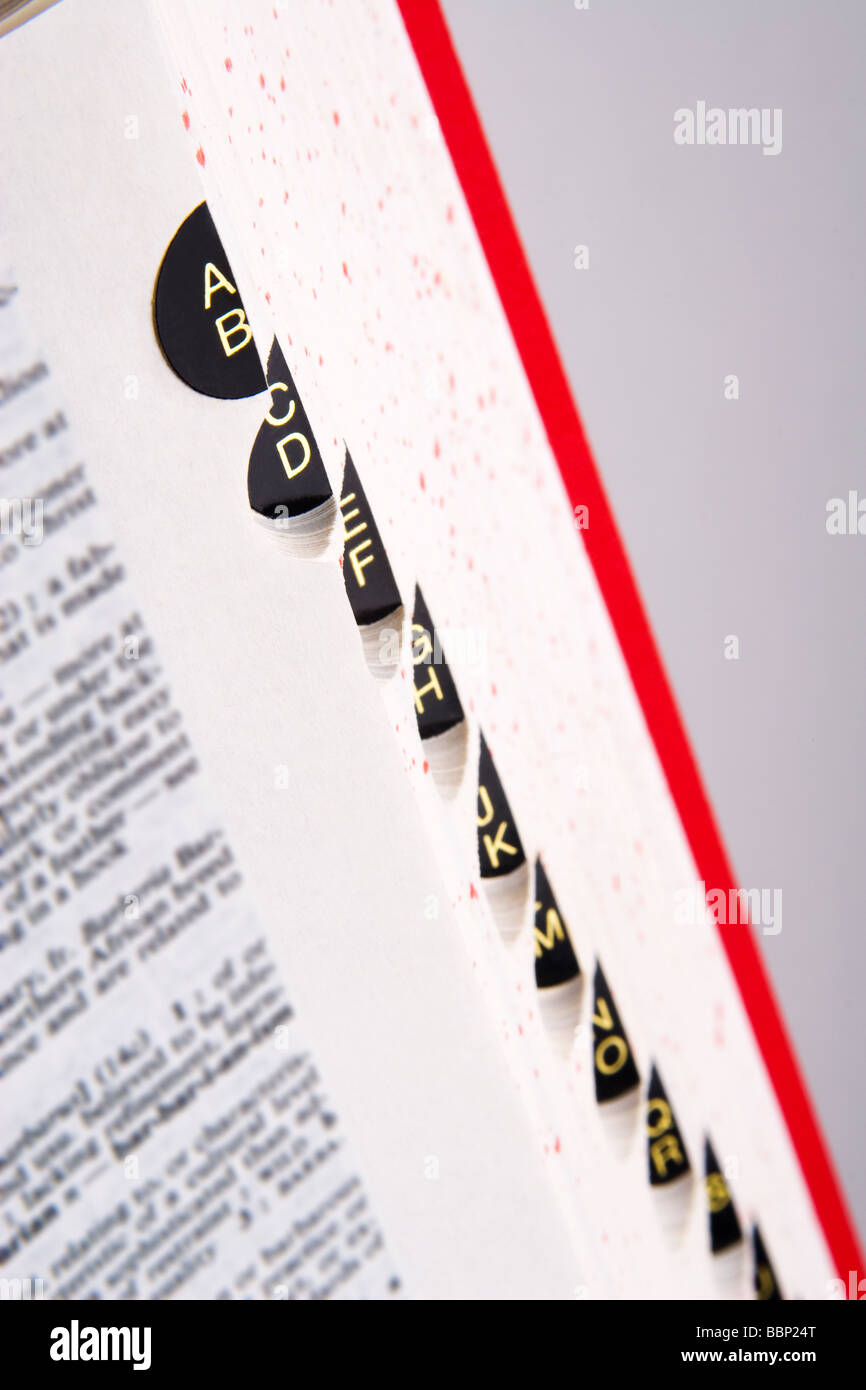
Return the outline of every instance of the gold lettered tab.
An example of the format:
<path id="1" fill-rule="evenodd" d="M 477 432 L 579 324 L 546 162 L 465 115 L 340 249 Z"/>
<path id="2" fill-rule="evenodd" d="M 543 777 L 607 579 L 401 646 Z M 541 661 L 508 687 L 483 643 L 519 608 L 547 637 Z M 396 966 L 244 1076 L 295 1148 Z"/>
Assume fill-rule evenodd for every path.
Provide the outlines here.
<path id="1" fill-rule="evenodd" d="M 758 1226 L 754 1224 L 752 1233 L 753 1241 L 754 1267 L 754 1286 L 756 1299 L 760 1301 L 782 1301 L 783 1297 L 772 1265 L 768 1255 Z"/>
<path id="2" fill-rule="evenodd" d="M 539 855 L 535 863 L 534 941 L 536 986 L 540 989 L 551 988 L 575 979 L 580 975 L 580 968 L 570 937 Z"/>
<path id="3" fill-rule="evenodd" d="M 281 520 L 303 515 L 324 504 L 332 495 L 330 483 L 310 422 L 278 342 L 275 337 L 268 360 L 267 379 L 270 402 L 252 448 L 248 470 L 248 498 L 253 510 L 279 525 Z"/>
<path id="4" fill-rule="evenodd" d="M 344 530 L 343 577 L 352 610 L 359 627 L 380 622 L 401 607 L 402 600 L 380 535 L 353 461 L 347 449 L 346 454 L 342 496 L 340 502 Z"/>
<path id="5" fill-rule="evenodd" d="M 742 1231 L 730 1190 L 726 1179 L 722 1172 L 709 1137 L 705 1142 L 705 1189 L 709 1222 L 710 1247 L 713 1254 L 718 1254 L 742 1241 Z"/>
<path id="6" fill-rule="evenodd" d="M 600 963 L 597 961 L 594 981 L 593 1038 L 593 1054 L 596 1098 L 599 1103 L 614 1100 L 639 1086 L 640 1077 L 626 1033 Z"/>
<path id="7" fill-rule="evenodd" d="M 157 275 L 153 299 L 153 321 L 158 342 L 169 365 L 186 384 L 204 395 L 226 399 L 236 399 L 260 393 L 266 389 L 265 377 L 237 285 L 206 202 L 197 206 L 178 228 L 167 249 Z"/>
<path id="8" fill-rule="evenodd" d="M 512 873 L 526 862 L 523 846 L 506 797 L 485 739 L 482 733 L 480 749 L 477 820 L 478 850 L 481 878 L 486 879 L 498 878 Z"/>
<path id="9" fill-rule="evenodd" d="M 653 1063 L 648 1087 L 646 1125 L 647 1129 L 649 1179 L 651 1186 L 665 1186 L 686 1175 L 690 1170 L 688 1155 L 672 1109 L 657 1069 Z"/>
<path id="10" fill-rule="evenodd" d="M 414 686 L 413 695 L 417 723 L 420 736 L 423 740 L 443 734 L 464 720 L 464 713 L 450 669 L 420 588 L 416 585 L 411 641 Z"/>

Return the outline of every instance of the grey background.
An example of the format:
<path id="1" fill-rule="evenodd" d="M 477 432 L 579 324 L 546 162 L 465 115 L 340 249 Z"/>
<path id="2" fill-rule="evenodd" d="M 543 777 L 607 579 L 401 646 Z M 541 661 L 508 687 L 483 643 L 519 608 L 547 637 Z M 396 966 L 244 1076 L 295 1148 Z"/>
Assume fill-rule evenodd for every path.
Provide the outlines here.
<path id="1" fill-rule="evenodd" d="M 866 489 L 864 470 L 864 121 L 862 76 L 866 10 L 861 0 L 590 0 L 589 11 L 576 11 L 572 0 L 443 0 L 446 16 L 471 86 L 740 883 L 783 890 L 783 931 L 760 941 L 860 1231 L 866 1230 L 862 1064 L 865 1044 L 863 893 L 866 808 L 862 780 L 866 747 L 866 536 L 829 536 L 825 528 L 827 500 Z M 777 158 L 754 147 L 677 147 L 673 141 L 673 112 L 701 100 L 723 107 L 783 108 L 783 145 Z M 589 245 L 590 270 L 573 269 L 573 247 Z M 724 377 L 739 375 L 740 400 L 724 400 Z M 724 660 L 724 638 L 739 637 L 740 660 Z"/>

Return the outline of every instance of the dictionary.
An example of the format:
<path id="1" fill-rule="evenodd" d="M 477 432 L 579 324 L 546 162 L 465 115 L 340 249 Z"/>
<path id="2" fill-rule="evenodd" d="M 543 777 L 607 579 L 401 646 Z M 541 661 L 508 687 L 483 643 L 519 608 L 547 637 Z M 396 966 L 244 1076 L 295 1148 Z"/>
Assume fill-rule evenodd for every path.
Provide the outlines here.
<path id="1" fill-rule="evenodd" d="M 434 0 L 328 5 L 315 0 L 62 0 L 0 37 L 0 897 L 0 1279 L 49 1299 L 817 1299 L 861 1262 L 856 1239 L 693 762 L 597 472 L 441 12 Z M 717 920 L 705 884 L 738 907 Z"/>

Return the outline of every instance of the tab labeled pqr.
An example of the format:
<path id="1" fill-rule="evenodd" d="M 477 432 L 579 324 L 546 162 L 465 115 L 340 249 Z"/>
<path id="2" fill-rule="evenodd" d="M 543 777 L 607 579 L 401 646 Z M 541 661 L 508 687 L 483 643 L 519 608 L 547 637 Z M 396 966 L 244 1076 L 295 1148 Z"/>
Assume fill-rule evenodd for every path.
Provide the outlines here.
<path id="1" fill-rule="evenodd" d="M 648 1150 L 649 1179 L 651 1186 L 665 1186 L 690 1173 L 690 1164 L 682 1136 L 656 1066 L 652 1065 L 648 1090 L 646 1123 Z"/>

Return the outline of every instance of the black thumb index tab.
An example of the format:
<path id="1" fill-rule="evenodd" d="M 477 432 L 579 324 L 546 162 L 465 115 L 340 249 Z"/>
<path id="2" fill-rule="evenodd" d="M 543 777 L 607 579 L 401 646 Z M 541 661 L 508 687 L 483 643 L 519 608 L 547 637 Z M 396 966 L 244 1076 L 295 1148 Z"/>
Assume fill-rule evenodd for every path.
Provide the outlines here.
<path id="1" fill-rule="evenodd" d="M 594 981 L 593 1038 L 594 1070 L 596 1098 L 599 1103 L 613 1100 L 632 1090 L 640 1084 L 640 1076 L 614 1000 L 599 962 L 597 960 Z"/>
<path id="2" fill-rule="evenodd" d="M 332 495 L 329 479 L 307 415 L 278 342 L 274 338 L 267 364 L 267 386 L 270 393 L 270 404 L 253 445 L 248 467 L 248 494 L 250 506 L 262 516 L 276 520 L 302 515 L 324 504 Z"/>
<path id="3" fill-rule="evenodd" d="M 766 1250 L 759 1228 L 756 1224 L 753 1228 L 753 1246 L 755 1266 L 754 1271 L 754 1286 L 756 1299 L 762 1301 L 782 1301 L 783 1297 L 772 1265 Z"/>
<path id="4" fill-rule="evenodd" d="M 710 1247 L 713 1254 L 721 1253 L 742 1240 L 741 1227 L 728 1185 L 715 1154 L 711 1141 L 707 1138 L 705 1142 L 705 1184 L 709 1221 Z"/>
<path id="5" fill-rule="evenodd" d="M 347 448 L 343 484 L 343 494 L 340 501 L 344 530 L 343 575 L 347 593 L 357 624 L 363 626 L 379 622 L 401 607 L 402 600 L 380 535 L 350 454 Z"/>
<path id="6" fill-rule="evenodd" d="M 646 1121 L 647 1129 L 649 1179 L 651 1186 L 664 1186 L 686 1175 L 690 1170 L 690 1164 L 684 1143 L 674 1114 L 655 1064 L 653 1064 L 648 1088 Z"/>
<path id="7" fill-rule="evenodd" d="M 478 854 L 482 879 L 499 878 L 511 873 L 525 863 L 525 854 L 515 822 L 483 733 L 480 742 L 477 820 Z"/>
<path id="8" fill-rule="evenodd" d="M 205 201 L 193 210 L 177 230 L 166 251 L 156 278 L 153 303 L 154 328 L 165 358 L 181 380 L 200 393 L 216 398 L 237 399 L 258 394 L 267 387 L 252 333 L 229 262 Z"/>
<path id="9" fill-rule="evenodd" d="M 536 987 L 540 989 L 545 989 L 560 985 L 576 978 L 581 972 L 566 925 L 561 915 L 540 857 L 535 863 L 534 938 Z"/>
<path id="10" fill-rule="evenodd" d="M 441 735 L 463 721 L 464 713 L 450 669 L 419 586 L 416 585 L 411 637 L 414 684 L 413 696 L 418 730 L 422 740 Z"/>

